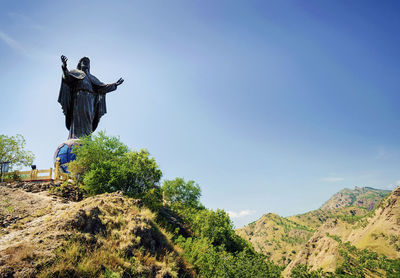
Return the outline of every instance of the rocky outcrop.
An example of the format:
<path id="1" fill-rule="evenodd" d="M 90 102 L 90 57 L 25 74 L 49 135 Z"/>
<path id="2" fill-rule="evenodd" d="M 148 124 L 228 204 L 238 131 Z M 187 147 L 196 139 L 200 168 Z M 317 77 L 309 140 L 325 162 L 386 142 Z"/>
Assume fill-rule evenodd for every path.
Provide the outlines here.
<path id="1" fill-rule="evenodd" d="M 116 269 L 127 277 L 143 276 L 150 277 L 170 277 L 180 275 L 191 277 L 191 272 L 185 269 L 185 265 L 165 233 L 155 220 L 156 216 L 144 206 L 141 200 L 124 197 L 121 192 L 103 194 L 90 197 L 78 202 L 74 202 L 58 196 L 48 191 L 53 186 L 60 186 L 49 183 L 24 184 L 20 183 L 8 184 L 2 183 L 0 187 L 0 217 L 2 225 L 0 232 L 0 277 L 35 277 L 39 275 L 46 277 L 54 277 L 62 273 L 68 273 L 69 277 L 81 277 L 82 271 L 93 274 L 85 274 L 86 276 L 97 277 L 107 269 L 112 268 Z"/>
<path id="2" fill-rule="evenodd" d="M 392 191 L 388 190 L 383 190 L 366 187 L 361 188 L 356 186 L 353 190 L 347 188 L 342 190 L 331 197 L 327 202 L 322 205 L 321 210 L 332 210 L 340 208 L 349 207 L 360 207 L 365 208 L 369 210 L 373 210 L 380 201 Z"/>

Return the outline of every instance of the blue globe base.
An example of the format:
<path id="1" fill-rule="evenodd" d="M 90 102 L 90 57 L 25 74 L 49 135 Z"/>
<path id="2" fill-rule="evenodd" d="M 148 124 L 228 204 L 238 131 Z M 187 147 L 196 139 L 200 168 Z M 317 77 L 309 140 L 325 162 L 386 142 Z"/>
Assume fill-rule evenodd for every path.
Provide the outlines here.
<path id="1" fill-rule="evenodd" d="M 72 150 L 74 146 L 79 144 L 79 139 L 70 139 L 60 144 L 55 152 L 54 157 L 54 163 L 56 163 L 58 157 L 60 160 L 60 166 L 61 170 L 65 173 L 69 173 L 67 163 L 68 163 L 76 159 L 76 157 L 74 153 L 72 153 Z"/>

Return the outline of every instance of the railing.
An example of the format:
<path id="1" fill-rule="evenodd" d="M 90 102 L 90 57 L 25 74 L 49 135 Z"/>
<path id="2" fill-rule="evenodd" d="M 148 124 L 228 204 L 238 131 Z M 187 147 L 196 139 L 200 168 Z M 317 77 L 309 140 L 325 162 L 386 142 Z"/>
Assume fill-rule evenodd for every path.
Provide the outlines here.
<path id="1" fill-rule="evenodd" d="M 5 177 L 4 181 L 12 181 L 14 177 L 18 177 L 18 180 L 25 181 L 52 180 L 52 177 L 53 169 L 51 168 L 47 170 L 39 170 L 21 171 L 7 172 L 3 173 Z"/>
<path id="2" fill-rule="evenodd" d="M 54 171 L 54 180 L 53 177 L 53 170 L 52 168 L 44 170 L 38 170 L 22 171 L 4 172 L 3 174 L 5 178 L 3 180 L 7 182 L 15 180 L 15 176 L 18 180 L 23 181 L 53 181 L 51 180 L 60 181 L 64 181 L 69 179 L 69 178 L 68 174 L 63 173 L 60 169 L 60 164 L 59 159 L 57 159 Z"/>

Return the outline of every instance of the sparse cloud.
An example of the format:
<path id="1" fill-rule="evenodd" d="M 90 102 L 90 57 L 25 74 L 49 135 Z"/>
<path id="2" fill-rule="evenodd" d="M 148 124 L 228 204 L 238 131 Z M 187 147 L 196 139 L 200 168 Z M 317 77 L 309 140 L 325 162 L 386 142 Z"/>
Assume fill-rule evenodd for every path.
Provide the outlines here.
<path id="1" fill-rule="evenodd" d="M 20 23 L 26 27 L 30 29 L 41 30 L 45 29 L 44 28 L 43 25 L 41 25 L 36 22 L 31 18 L 23 14 L 12 12 L 8 13 L 8 15 L 10 18 Z"/>
<path id="2" fill-rule="evenodd" d="M 242 210 L 238 212 L 228 211 L 226 212 L 229 214 L 230 218 L 235 219 L 243 217 L 254 214 L 254 211 L 250 210 Z"/>
<path id="3" fill-rule="evenodd" d="M 16 51 L 22 54 L 27 55 L 27 53 L 25 49 L 19 42 L 0 30 L 0 40 L 4 42 L 6 44 L 11 48 Z"/>
<path id="4" fill-rule="evenodd" d="M 27 44 L 22 44 L 19 40 L 15 38 L 14 31 L 12 34 L 6 30 L 2 29 L 0 32 L 0 43 L 4 43 L 8 46 L 13 50 L 29 58 L 36 58 L 41 57 L 39 58 L 50 56 L 48 53 L 44 53 L 40 50 L 31 45 Z M 28 16 L 18 13 L 13 12 L 9 12 L 8 16 L 13 24 L 17 26 L 18 34 L 25 32 L 30 32 L 39 33 L 36 31 L 41 31 L 45 29 L 44 27 Z"/>
<path id="5" fill-rule="evenodd" d="M 24 46 L 18 41 L 10 36 L 6 33 L 1 30 L 0 31 L 0 43 L 4 43 L 10 47 L 13 50 L 26 57 L 30 59 L 39 60 L 47 59 L 48 60 L 53 60 L 57 58 L 59 56 L 52 53 L 47 53 L 29 46 Z"/>
<path id="6" fill-rule="evenodd" d="M 325 177 L 321 179 L 321 181 L 328 182 L 337 182 L 342 181 L 345 179 L 341 177 Z"/>

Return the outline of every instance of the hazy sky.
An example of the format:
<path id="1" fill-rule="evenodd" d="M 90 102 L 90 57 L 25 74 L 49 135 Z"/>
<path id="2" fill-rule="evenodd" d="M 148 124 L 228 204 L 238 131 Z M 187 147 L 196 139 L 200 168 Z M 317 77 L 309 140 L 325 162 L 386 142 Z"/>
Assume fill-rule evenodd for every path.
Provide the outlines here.
<path id="1" fill-rule="evenodd" d="M 293 1 L 74 1 L 65 1 L 1 1 L 0 8 L 0 80 L 1 85 L 0 134 L 13 135 L 20 133 L 26 138 L 28 148 L 37 155 L 35 163 L 40 169 L 51 168 L 55 148 L 68 137 L 61 108 L 57 101 L 61 77 L 61 54 L 67 55 L 69 69 L 75 68 L 80 57 L 91 57 L 91 72 L 105 83 L 112 83 L 122 76 L 126 82 L 106 97 L 108 112 L 101 120 L 98 130 L 106 130 L 108 135 L 118 135 L 123 142 L 134 149 L 147 148 L 162 169 L 164 180 L 179 177 L 195 180 L 202 188 L 202 202 L 209 208 L 222 208 L 230 212 L 236 226 L 244 225 L 270 211 L 286 216 L 316 209 L 333 194 L 345 187 L 364 186 L 391 189 L 400 184 L 400 72 L 399 68 L 400 48 L 400 1 L 339 0 Z"/>

